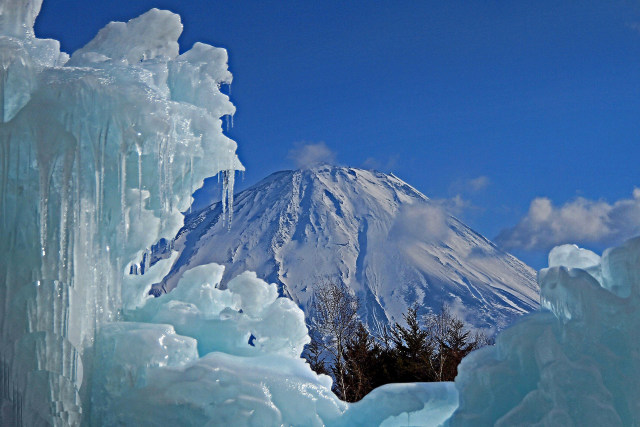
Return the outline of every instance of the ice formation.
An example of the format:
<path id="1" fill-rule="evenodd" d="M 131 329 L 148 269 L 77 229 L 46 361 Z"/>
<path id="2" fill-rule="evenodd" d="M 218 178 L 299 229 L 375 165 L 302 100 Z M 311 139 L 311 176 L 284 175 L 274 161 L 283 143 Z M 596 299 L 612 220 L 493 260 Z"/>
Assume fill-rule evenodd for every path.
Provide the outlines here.
<path id="1" fill-rule="evenodd" d="M 126 23 L 109 23 L 91 42 L 70 57 L 61 51 L 57 41 L 36 38 L 32 28 L 42 0 L 1 0 L 0 5 L 0 205 L 0 287 L 2 306 L 0 313 L 1 415 L 3 425 L 75 425 L 86 419 L 90 406 L 96 332 L 104 324 L 121 319 L 121 288 L 125 266 L 161 236 L 172 236 L 183 221 L 180 212 L 189 207 L 192 193 L 205 177 L 224 171 L 226 177 L 243 168 L 235 154 L 236 144 L 222 133 L 221 116 L 234 114 L 235 107 L 218 87 L 231 81 L 225 50 L 199 44 L 179 56 L 177 39 L 183 29 L 179 17 L 171 12 L 154 9 Z M 168 329 L 153 326 L 148 333 L 166 336 Z M 188 360 L 187 349 L 180 361 Z"/>
<path id="2" fill-rule="evenodd" d="M 552 250 L 549 257 L 549 268 L 540 271 L 541 305 L 549 310 L 529 316 L 498 336 L 496 344 L 473 353 L 462 361 L 456 383 L 460 396 L 460 406 L 448 423 L 452 426 L 464 425 L 625 426 L 637 425 L 640 420 L 640 342 L 638 335 L 640 324 L 640 238 L 635 238 L 618 247 L 606 250 L 602 257 L 573 245 L 563 245 Z"/>
<path id="3" fill-rule="evenodd" d="M 379 426 L 383 427 L 402 426 L 440 426 L 447 420 L 458 404 L 458 396 L 453 383 L 447 382 L 423 383 L 387 384 L 375 389 L 358 402 L 350 404 L 347 410 L 334 425 L 338 427 L 361 426 Z"/>
<path id="4" fill-rule="evenodd" d="M 275 285 L 257 279 L 253 273 L 245 273 L 236 277 L 225 290 L 217 289 L 224 268 L 214 264 L 197 267 L 182 277 L 179 289 L 161 298 L 152 298 L 139 308 L 125 311 L 125 318 L 136 321 L 110 323 L 101 328 L 97 338 L 94 364 L 101 366 L 94 377 L 92 419 L 94 425 L 283 425 L 320 426 L 340 417 L 347 407 L 331 391 L 331 379 L 326 376 L 317 376 L 300 356 L 304 345 L 309 342 L 303 313 L 291 300 L 278 297 Z"/>
<path id="5" fill-rule="evenodd" d="M 445 421 L 457 406 L 457 393 L 452 383 L 390 384 L 376 390 L 360 402 L 351 405 L 341 401 L 331 392 L 332 379 L 325 375 L 317 375 L 300 356 L 304 345 L 309 342 L 303 311 L 289 299 L 278 297 L 276 286 L 258 279 L 254 273 L 244 273 L 232 279 L 225 290 L 218 289 L 224 268 L 213 263 L 194 268 L 182 276 L 178 288 L 159 298 L 151 298 L 141 305 L 125 311 L 124 317 L 131 321 L 108 324 L 101 328 L 97 340 L 94 364 L 101 366 L 94 377 L 92 419 L 94 425 L 135 425 L 334 426 L 405 425 L 409 421 L 414 425 L 436 426 Z"/>

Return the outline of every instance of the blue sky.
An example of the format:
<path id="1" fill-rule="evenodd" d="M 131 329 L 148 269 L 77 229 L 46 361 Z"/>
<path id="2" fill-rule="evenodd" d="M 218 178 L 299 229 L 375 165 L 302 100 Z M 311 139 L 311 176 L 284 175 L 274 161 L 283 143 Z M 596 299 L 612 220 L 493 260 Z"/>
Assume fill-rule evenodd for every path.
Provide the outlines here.
<path id="1" fill-rule="evenodd" d="M 375 168 L 395 174 L 447 207 L 481 233 L 499 242 L 534 267 L 544 267 L 544 254 L 553 243 L 574 242 L 599 250 L 640 233 L 640 190 L 640 166 L 640 2 L 636 1 L 418 1 L 272 1 L 148 0 L 95 2 L 89 7 L 77 0 L 46 0 L 36 26 L 36 35 L 58 39 L 69 54 L 86 43 L 110 20 L 129 20 L 154 6 L 180 13 L 185 29 L 180 41 L 184 51 L 198 40 L 228 49 L 234 81 L 231 96 L 238 109 L 229 135 L 239 143 L 239 156 L 248 169 L 241 189 L 278 170 L 295 167 L 295 160 L 310 145 L 313 153 L 334 158 L 340 164 Z"/>

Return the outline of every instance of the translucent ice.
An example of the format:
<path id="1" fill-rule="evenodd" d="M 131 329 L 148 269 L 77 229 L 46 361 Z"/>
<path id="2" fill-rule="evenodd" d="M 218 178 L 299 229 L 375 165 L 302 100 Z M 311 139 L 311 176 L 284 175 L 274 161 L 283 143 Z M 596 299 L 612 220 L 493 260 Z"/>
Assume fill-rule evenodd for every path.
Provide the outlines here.
<path id="1" fill-rule="evenodd" d="M 640 238 L 635 238 L 616 248 L 606 250 L 601 258 L 590 252 L 567 246 L 553 249 L 549 263 L 556 265 L 540 271 L 541 304 L 549 310 L 529 316 L 498 336 L 495 346 L 483 348 L 463 359 L 455 385 L 460 393 L 460 406 L 449 421 L 449 425 L 495 425 L 500 426 L 523 425 L 608 425 L 636 425 L 640 417 L 640 342 L 637 331 L 640 326 Z"/>
<path id="2" fill-rule="evenodd" d="M 0 30 L 3 35 L 22 37 L 27 36 L 33 36 L 33 27 L 36 18 L 39 13 L 42 4 L 42 0 L 32 0 L 28 1 L 20 0 L 4 0 L 0 5 Z"/>
<path id="3" fill-rule="evenodd" d="M 348 409 L 337 422 L 336 426 L 372 426 L 377 425 L 385 427 L 398 426 L 439 426 L 446 421 L 458 405 L 458 396 L 453 383 L 446 382 L 431 383 L 387 384 L 374 390 L 358 402 L 350 404 Z"/>
<path id="4" fill-rule="evenodd" d="M 93 380 L 92 402 L 92 423 L 96 425 L 112 425 L 113 410 L 116 406 L 120 397 L 127 394 L 132 388 L 141 388 L 146 386 L 150 373 L 155 369 L 163 367 L 180 367 L 197 359 L 196 339 L 176 335 L 172 326 L 145 323 L 115 322 L 102 326 L 96 340 L 94 364 L 97 368 Z"/>
<path id="5" fill-rule="evenodd" d="M 152 9 L 146 13 L 125 23 L 121 22 L 112 22 L 99 31 L 96 37 L 72 55 L 69 65 L 77 66 L 90 65 L 99 62 L 113 61 L 124 62 L 129 65 L 137 65 L 143 62 L 157 59 L 166 61 L 176 58 L 179 52 L 178 38 L 182 31 L 182 25 L 179 16 L 166 10 Z"/>
<path id="6" fill-rule="evenodd" d="M 235 154 L 236 144 L 222 133 L 222 116 L 236 112 L 228 97 L 220 93 L 218 85 L 231 83 L 224 50 L 200 44 L 180 56 L 177 41 L 182 29 L 180 18 L 171 12 L 154 9 L 126 23 L 111 23 L 71 58 L 60 50 L 58 41 L 38 39 L 32 29 L 42 1 L 35 0 L 0 0 L 0 235 L 0 278 L 0 365 L 1 424 L 25 424 L 75 425 L 88 420 L 92 385 L 96 332 L 104 324 L 121 319 L 122 310 L 142 306 L 154 275 L 123 279 L 126 268 L 145 248 L 163 236 L 173 236 L 182 223 L 181 213 L 191 204 L 191 195 L 207 176 L 243 169 Z M 231 179 L 224 194 L 233 193 Z"/>
<path id="7" fill-rule="evenodd" d="M 578 268 L 585 269 L 596 266 L 600 263 L 600 256 L 589 250 L 580 248 L 576 245 L 567 244 L 553 248 L 549 254 L 549 267 L 563 266 L 569 268 Z"/>
<path id="8" fill-rule="evenodd" d="M 97 337 L 97 364 L 101 365 L 94 380 L 93 407 L 93 423 L 99 425 L 248 425 L 271 426 L 289 425 L 312 426 L 406 425 L 437 426 L 447 419 L 457 405 L 457 393 L 452 383 L 392 384 L 377 389 L 360 402 L 353 404 L 342 402 L 331 391 L 332 379 L 325 375 L 317 375 L 300 356 L 304 345 L 309 342 L 303 311 L 288 299 L 278 297 L 276 286 L 257 279 L 254 273 L 244 273 L 231 280 L 225 290 L 218 289 L 223 273 L 222 265 L 200 265 L 185 273 L 173 291 L 158 298 L 147 299 L 141 306 L 125 312 L 125 318 L 137 321 L 107 324 Z M 158 262 L 145 275 L 164 267 Z M 200 358 L 194 357 L 192 349 L 196 344 Z M 134 351 L 135 355 L 126 354 L 125 348 Z"/>
<path id="9" fill-rule="evenodd" d="M 303 312 L 290 299 L 278 298 L 276 286 L 257 279 L 255 273 L 243 273 L 230 281 L 226 290 L 216 288 L 222 277 L 223 267 L 215 264 L 197 266 L 185 274 L 176 289 L 163 297 L 149 300 L 142 308 L 128 313 L 127 317 L 131 320 L 173 324 L 178 333 L 197 339 L 200 356 L 216 351 L 245 356 L 256 356 L 264 354 L 280 354 L 294 358 L 299 358 L 304 346 L 309 340 Z"/>
<path id="10" fill-rule="evenodd" d="M 152 376 L 144 387 L 134 389 L 115 398 L 106 425 L 176 425 L 199 426 L 203 425 L 246 426 L 278 426 L 283 425 L 316 426 L 326 425 L 341 415 L 347 405 L 332 394 L 325 381 L 321 381 L 302 359 L 294 360 L 280 356 L 263 356 L 249 359 L 222 353 L 212 353 L 185 367 L 160 369 Z"/>

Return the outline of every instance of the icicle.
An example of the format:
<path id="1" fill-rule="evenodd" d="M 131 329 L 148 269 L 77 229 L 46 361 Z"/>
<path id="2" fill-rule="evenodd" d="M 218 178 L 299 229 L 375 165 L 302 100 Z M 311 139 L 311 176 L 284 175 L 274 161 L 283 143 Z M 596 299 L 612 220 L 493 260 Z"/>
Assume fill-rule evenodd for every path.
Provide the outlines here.
<path id="1" fill-rule="evenodd" d="M 174 156 L 172 152 L 169 157 L 169 161 L 167 167 L 167 179 L 168 193 L 167 191 L 168 199 L 168 207 L 167 212 L 172 211 L 173 207 L 174 200 L 173 195 L 173 168 Z"/>
<path id="2" fill-rule="evenodd" d="M 69 162 L 69 157 L 67 157 L 62 174 L 63 178 L 60 193 L 61 198 L 59 234 L 59 261 L 60 279 L 62 282 L 66 282 L 68 277 L 67 262 L 68 238 L 68 226 L 69 194 L 69 181 L 71 177 L 71 167 L 72 163 Z"/>
<path id="3" fill-rule="evenodd" d="M 158 175 L 160 191 L 160 198 L 163 208 L 166 212 L 166 187 L 164 169 L 164 158 L 166 154 L 166 137 L 162 137 L 160 142 L 158 162 Z"/>
<path id="4" fill-rule="evenodd" d="M 194 191 L 194 181 L 193 160 L 193 154 L 191 151 L 190 155 L 189 164 L 190 185 L 190 194 L 193 195 Z M 192 209 L 192 204 L 190 204 L 189 209 L 189 213 L 191 213 Z"/>
<path id="5" fill-rule="evenodd" d="M 96 220 L 99 220 L 101 216 L 101 212 L 102 208 L 101 204 L 101 193 L 102 195 L 101 184 L 100 173 L 97 169 L 94 173 L 94 178 L 95 182 L 94 184 L 95 188 L 96 212 Z"/>
<path id="6" fill-rule="evenodd" d="M 130 227 L 128 215 L 126 213 L 126 155 L 123 151 L 120 154 L 120 194 L 121 216 L 123 222 L 124 228 L 124 239 L 126 240 L 128 236 L 129 227 Z"/>
<path id="7" fill-rule="evenodd" d="M 136 144 L 136 148 L 138 164 L 138 182 L 139 202 L 138 211 L 139 215 L 141 215 L 142 209 L 142 201 L 143 203 L 142 194 L 142 150 L 139 144 Z"/>
<path id="8" fill-rule="evenodd" d="M 164 212 L 169 212 L 170 208 L 169 204 L 169 200 L 171 193 L 170 179 L 169 175 L 170 165 L 169 166 L 170 158 L 170 151 L 171 139 L 175 134 L 175 121 L 172 124 L 172 129 L 170 136 L 164 137 L 160 140 L 162 141 L 160 148 L 161 151 L 159 169 L 160 177 L 160 189 L 162 205 Z"/>
<path id="9" fill-rule="evenodd" d="M 226 215 L 227 199 L 228 179 L 228 175 L 227 171 L 222 171 L 223 182 L 222 185 L 222 197 L 221 195 L 222 212 L 223 224 L 226 223 Z"/>
<path id="10" fill-rule="evenodd" d="M 235 174 L 235 170 L 231 169 L 227 171 L 228 178 L 227 187 L 228 211 L 228 215 L 227 228 L 230 230 L 232 222 L 234 209 L 234 188 Z"/>
<path id="11" fill-rule="evenodd" d="M 100 190 L 98 198 L 99 203 L 98 206 L 98 220 L 100 223 L 102 216 L 104 200 L 104 185 L 105 165 L 105 161 L 106 147 L 108 140 L 110 124 L 107 123 L 104 137 L 101 140 L 101 145 L 100 149 L 101 153 L 100 172 Z"/>
<path id="12" fill-rule="evenodd" d="M 163 161 L 163 172 L 164 188 L 165 210 L 166 213 L 170 212 L 173 207 L 173 166 L 175 151 L 175 144 L 178 139 L 178 133 L 175 127 L 179 125 L 176 120 L 172 120 L 172 128 L 169 137 L 165 138 L 165 144 L 164 149 L 165 155 Z"/>
<path id="13" fill-rule="evenodd" d="M 7 202 L 6 198 L 7 194 L 9 165 L 8 153 L 10 150 L 10 142 L 8 141 L 4 144 L 0 144 L 0 162 L 2 162 L 0 173 L 0 205 L 2 208 L 1 216 L 3 228 L 7 229 Z"/>
<path id="14" fill-rule="evenodd" d="M 40 218 L 40 239 L 41 255 L 43 258 L 46 256 L 47 240 L 48 207 L 49 193 L 49 188 L 48 171 L 46 165 L 42 164 L 40 172 L 40 180 L 39 184 L 40 188 L 40 198 L 39 202 Z"/>
<path id="15" fill-rule="evenodd" d="M 231 114 L 231 128 L 235 127 L 234 126 L 234 118 L 235 112 Z"/>

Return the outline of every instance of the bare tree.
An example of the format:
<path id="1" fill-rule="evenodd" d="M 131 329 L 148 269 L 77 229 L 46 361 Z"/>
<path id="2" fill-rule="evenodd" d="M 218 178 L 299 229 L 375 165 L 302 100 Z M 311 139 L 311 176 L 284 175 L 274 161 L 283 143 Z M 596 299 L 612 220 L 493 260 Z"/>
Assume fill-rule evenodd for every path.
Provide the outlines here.
<path id="1" fill-rule="evenodd" d="M 358 298 L 352 294 L 344 287 L 330 281 L 325 281 L 315 285 L 314 290 L 312 328 L 318 333 L 321 347 L 333 358 L 333 371 L 336 382 L 336 393 L 344 400 L 347 394 L 345 376 L 346 372 L 345 351 L 350 339 L 354 336 L 358 323 L 358 312 L 359 303 Z"/>
<path id="2" fill-rule="evenodd" d="M 454 314 L 447 304 L 443 305 L 439 314 L 434 314 L 428 317 L 428 329 L 434 341 L 435 347 L 435 356 L 432 360 L 432 369 L 435 375 L 435 381 L 453 381 L 457 374 L 457 369 L 459 364 L 464 357 L 472 351 L 486 345 L 492 344 L 491 340 L 482 332 L 476 331 L 473 335 L 471 330 L 467 328 L 464 322 Z"/>

